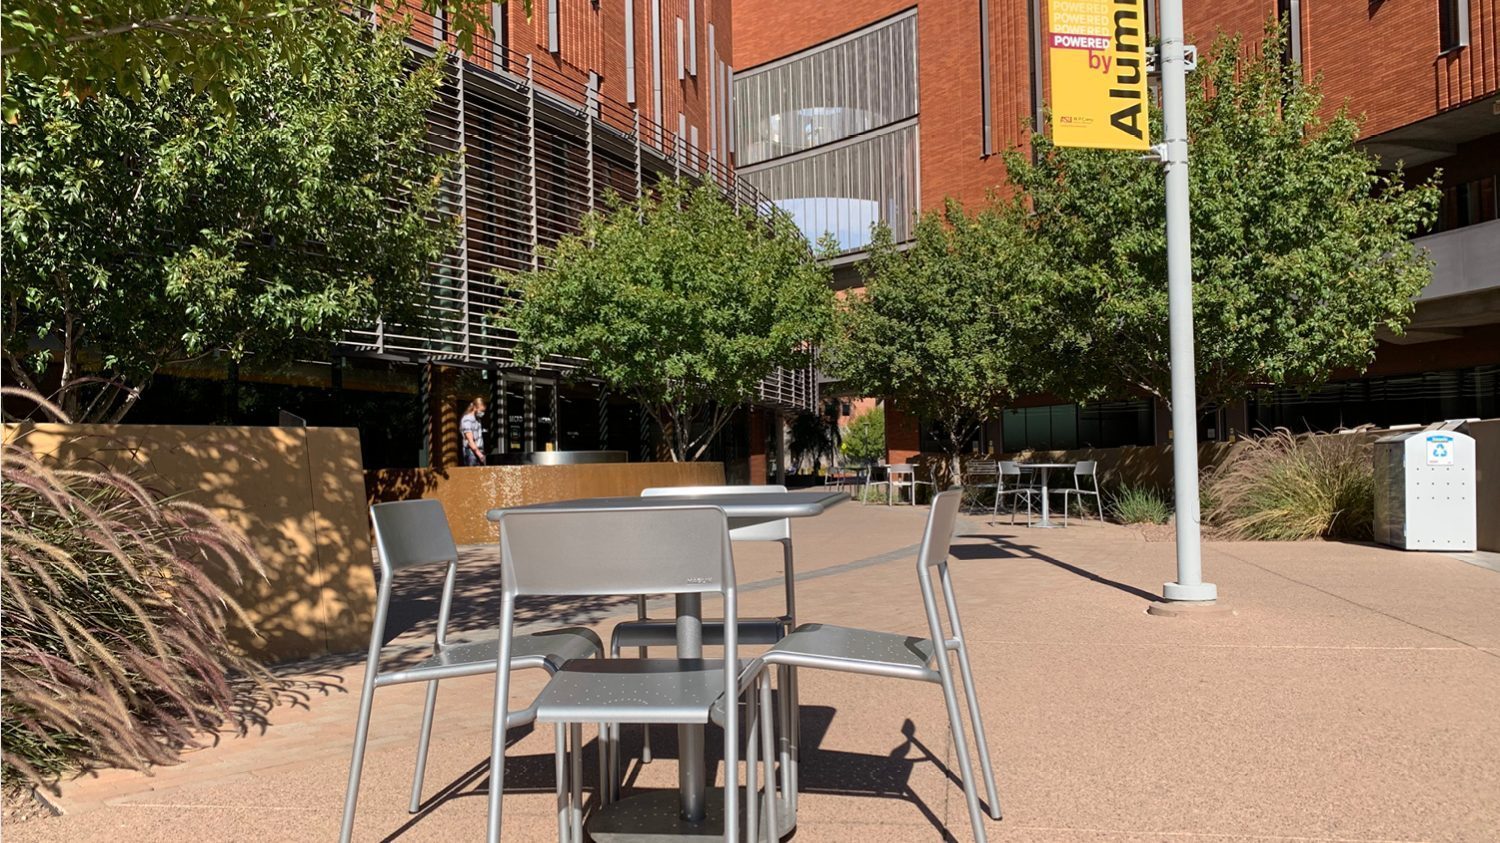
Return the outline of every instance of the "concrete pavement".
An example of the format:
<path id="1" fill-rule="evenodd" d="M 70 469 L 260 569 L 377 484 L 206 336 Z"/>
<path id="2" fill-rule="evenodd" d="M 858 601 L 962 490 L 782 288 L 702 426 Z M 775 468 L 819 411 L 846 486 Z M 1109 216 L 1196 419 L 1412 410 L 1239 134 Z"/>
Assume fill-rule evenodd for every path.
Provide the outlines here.
<path id="1" fill-rule="evenodd" d="M 987 823 L 991 839 L 1037 841 L 1107 840 L 1500 841 L 1500 573 L 1447 556 L 1334 543 L 1208 543 L 1204 571 L 1237 614 L 1201 619 L 1152 617 L 1144 610 L 1174 573 L 1171 543 L 1146 543 L 1134 529 L 1092 522 L 1052 531 L 985 525 L 979 515 L 953 549 L 959 600 L 975 662 L 1006 819 Z M 261 724 L 245 737 L 228 736 L 153 776 L 111 771 L 64 786 L 63 816 L 11 825 L 6 835 L 20 841 L 332 839 L 337 829 L 362 666 L 357 657 L 296 667 L 287 703 L 260 712 Z M 805 716 L 804 782 L 797 841 L 967 840 L 971 833 L 937 686 L 806 671 L 801 685 Z M 418 686 L 384 688 L 377 696 L 356 838 L 449 841 L 482 839 L 490 680 L 484 676 L 443 684 L 422 814 L 404 810 L 423 692 Z M 913 558 L 926 510 L 849 504 L 795 525 L 801 618 L 926 636 Z M 515 735 L 507 757 L 506 839 L 554 838 L 550 729 Z M 780 550 L 746 544 L 735 548 L 747 614 L 780 610 Z M 477 633 L 494 624 L 493 550 L 467 548 L 460 627 Z M 563 616 L 604 629 L 633 610 L 624 600 L 528 606 L 528 621 Z M 670 729 L 657 729 L 658 762 L 633 769 L 631 787 L 670 787 L 676 782 Z M 418 643 L 433 584 L 406 591 L 403 645 Z M 517 674 L 517 703 L 525 703 L 544 681 L 538 671 Z"/>

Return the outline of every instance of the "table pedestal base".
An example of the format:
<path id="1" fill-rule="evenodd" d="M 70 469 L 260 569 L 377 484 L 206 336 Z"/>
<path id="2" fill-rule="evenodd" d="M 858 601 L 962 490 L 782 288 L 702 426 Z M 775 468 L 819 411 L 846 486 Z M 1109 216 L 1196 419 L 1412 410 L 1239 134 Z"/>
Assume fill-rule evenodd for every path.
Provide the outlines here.
<path id="1" fill-rule="evenodd" d="M 692 823 L 681 817 L 681 796 L 675 790 L 655 790 L 631 796 L 604 807 L 593 815 L 586 825 L 588 836 L 597 843 L 683 843 L 687 841 L 723 841 L 723 793 L 722 789 L 711 789 L 705 794 L 706 808 L 704 820 Z M 779 799 L 777 808 L 779 831 L 777 838 L 787 836 L 796 825 L 785 799 Z M 742 840 L 745 828 L 744 807 L 742 803 L 740 824 Z M 765 839 L 764 829 L 760 829 L 761 840 Z"/>

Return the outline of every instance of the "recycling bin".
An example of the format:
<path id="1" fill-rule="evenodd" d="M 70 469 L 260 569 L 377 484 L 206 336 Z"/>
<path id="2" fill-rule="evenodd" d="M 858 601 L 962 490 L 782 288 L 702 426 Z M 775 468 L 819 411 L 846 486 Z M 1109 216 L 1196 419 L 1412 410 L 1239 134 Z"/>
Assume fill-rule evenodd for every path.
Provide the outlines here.
<path id="1" fill-rule="evenodd" d="M 1445 425 L 1396 433 L 1377 439 L 1374 448 L 1374 537 L 1377 542 L 1409 550 L 1472 551 L 1476 549 L 1476 455 L 1474 439 Z"/>

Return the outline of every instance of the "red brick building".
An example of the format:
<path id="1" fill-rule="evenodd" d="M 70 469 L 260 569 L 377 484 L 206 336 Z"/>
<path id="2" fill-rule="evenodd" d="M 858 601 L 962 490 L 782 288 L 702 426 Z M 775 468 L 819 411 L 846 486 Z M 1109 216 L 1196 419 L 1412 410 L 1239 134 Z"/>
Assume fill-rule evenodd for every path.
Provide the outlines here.
<path id="1" fill-rule="evenodd" d="M 811 235 L 831 231 L 846 249 L 841 277 L 851 284 L 870 221 L 884 220 L 900 238 L 912 215 L 950 198 L 975 204 L 1005 181 L 999 151 L 1024 146 L 1049 92 L 1045 61 L 1038 50 L 1047 21 L 1047 0 L 875 0 L 854 4 L 734 0 L 735 124 L 739 174 L 792 213 Z M 1211 439 L 1259 425 L 1321 429 L 1370 422 L 1388 424 L 1500 413 L 1500 221 L 1496 221 L 1500 142 L 1500 9 L 1482 0 L 1356 2 L 1184 0 L 1188 42 L 1207 46 L 1221 30 L 1257 39 L 1273 14 L 1292 23 L 1292 55 L 1308 78 L 1321 77 L 1328 110 L 1347 102 L 1364 120 L 1361 144 L 1386 162 L 1402 161 L 1416 179 L 1441 169 L 1445 200 L 1437 232 L 1420 239 L 1435 261 L 1434 281 L 1420 296 L 1412 327 L 1399 341 L 1383 342 L 1372 369 L 1308 396 L 1271 392 L 1246 405 L 1224 408 L 1204 418 L 1199 434 Z M 1142 400 L 1080 408 L 1038 395 L 1010 409 L 975 446 L 987 450 L 1151 443 L 1165 437 L 1166 415 Z M 893 412 L 887 422 L 892 459 L 904 459 L 923 447 L 920 425 Z M 1147 1 L 1152 33 L 1155 2 Z"/>

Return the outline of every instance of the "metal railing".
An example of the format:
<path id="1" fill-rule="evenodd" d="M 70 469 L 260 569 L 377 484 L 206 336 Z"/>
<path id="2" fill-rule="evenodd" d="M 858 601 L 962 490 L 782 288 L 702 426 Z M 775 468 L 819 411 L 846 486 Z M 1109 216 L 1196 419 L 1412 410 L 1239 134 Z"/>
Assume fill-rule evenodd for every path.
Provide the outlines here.
<path id="1" fill-rule="evenodd" d="M 451 155 L 459 161 L 442 188 L 442 206 L 461 221 L 458 241 L 432 269 L 427 317 L 421 325 L 377 324 L 346 336 L 347 352 L 504 369 L 563 372 L 574 367 L 565 360 L 547 360 L 535 365 L 515 359 L 515 335 L 493 318 L 518 297 L 497 279 L 497 273 L 521 273 L 539 268 L 539 250 L 578 230 L 583 215 L 602 206 L 611 191 L 627 199 L 639 196 L 661 178 L 679 177 L 716 184 L 732 202 L 753 206 L 762 215 L 777 213 L 776 207 L 731 167 L 659 123 L 645 124 L 636 109 L 600 94 L 594 75 L 549 55 L 537 58 L 483 44 L 468 56 L 449 49 L 442 61 L 444 77 L 429 113 L 429 141 L 435 153 Z M 811 408 L 818 391 L 810 368 L 778 372 L 760 386 L 759 401 L 787 408 Z M 433 57 L 431 27 L 414 26 L 407 43 L 419 58 Z"/>

